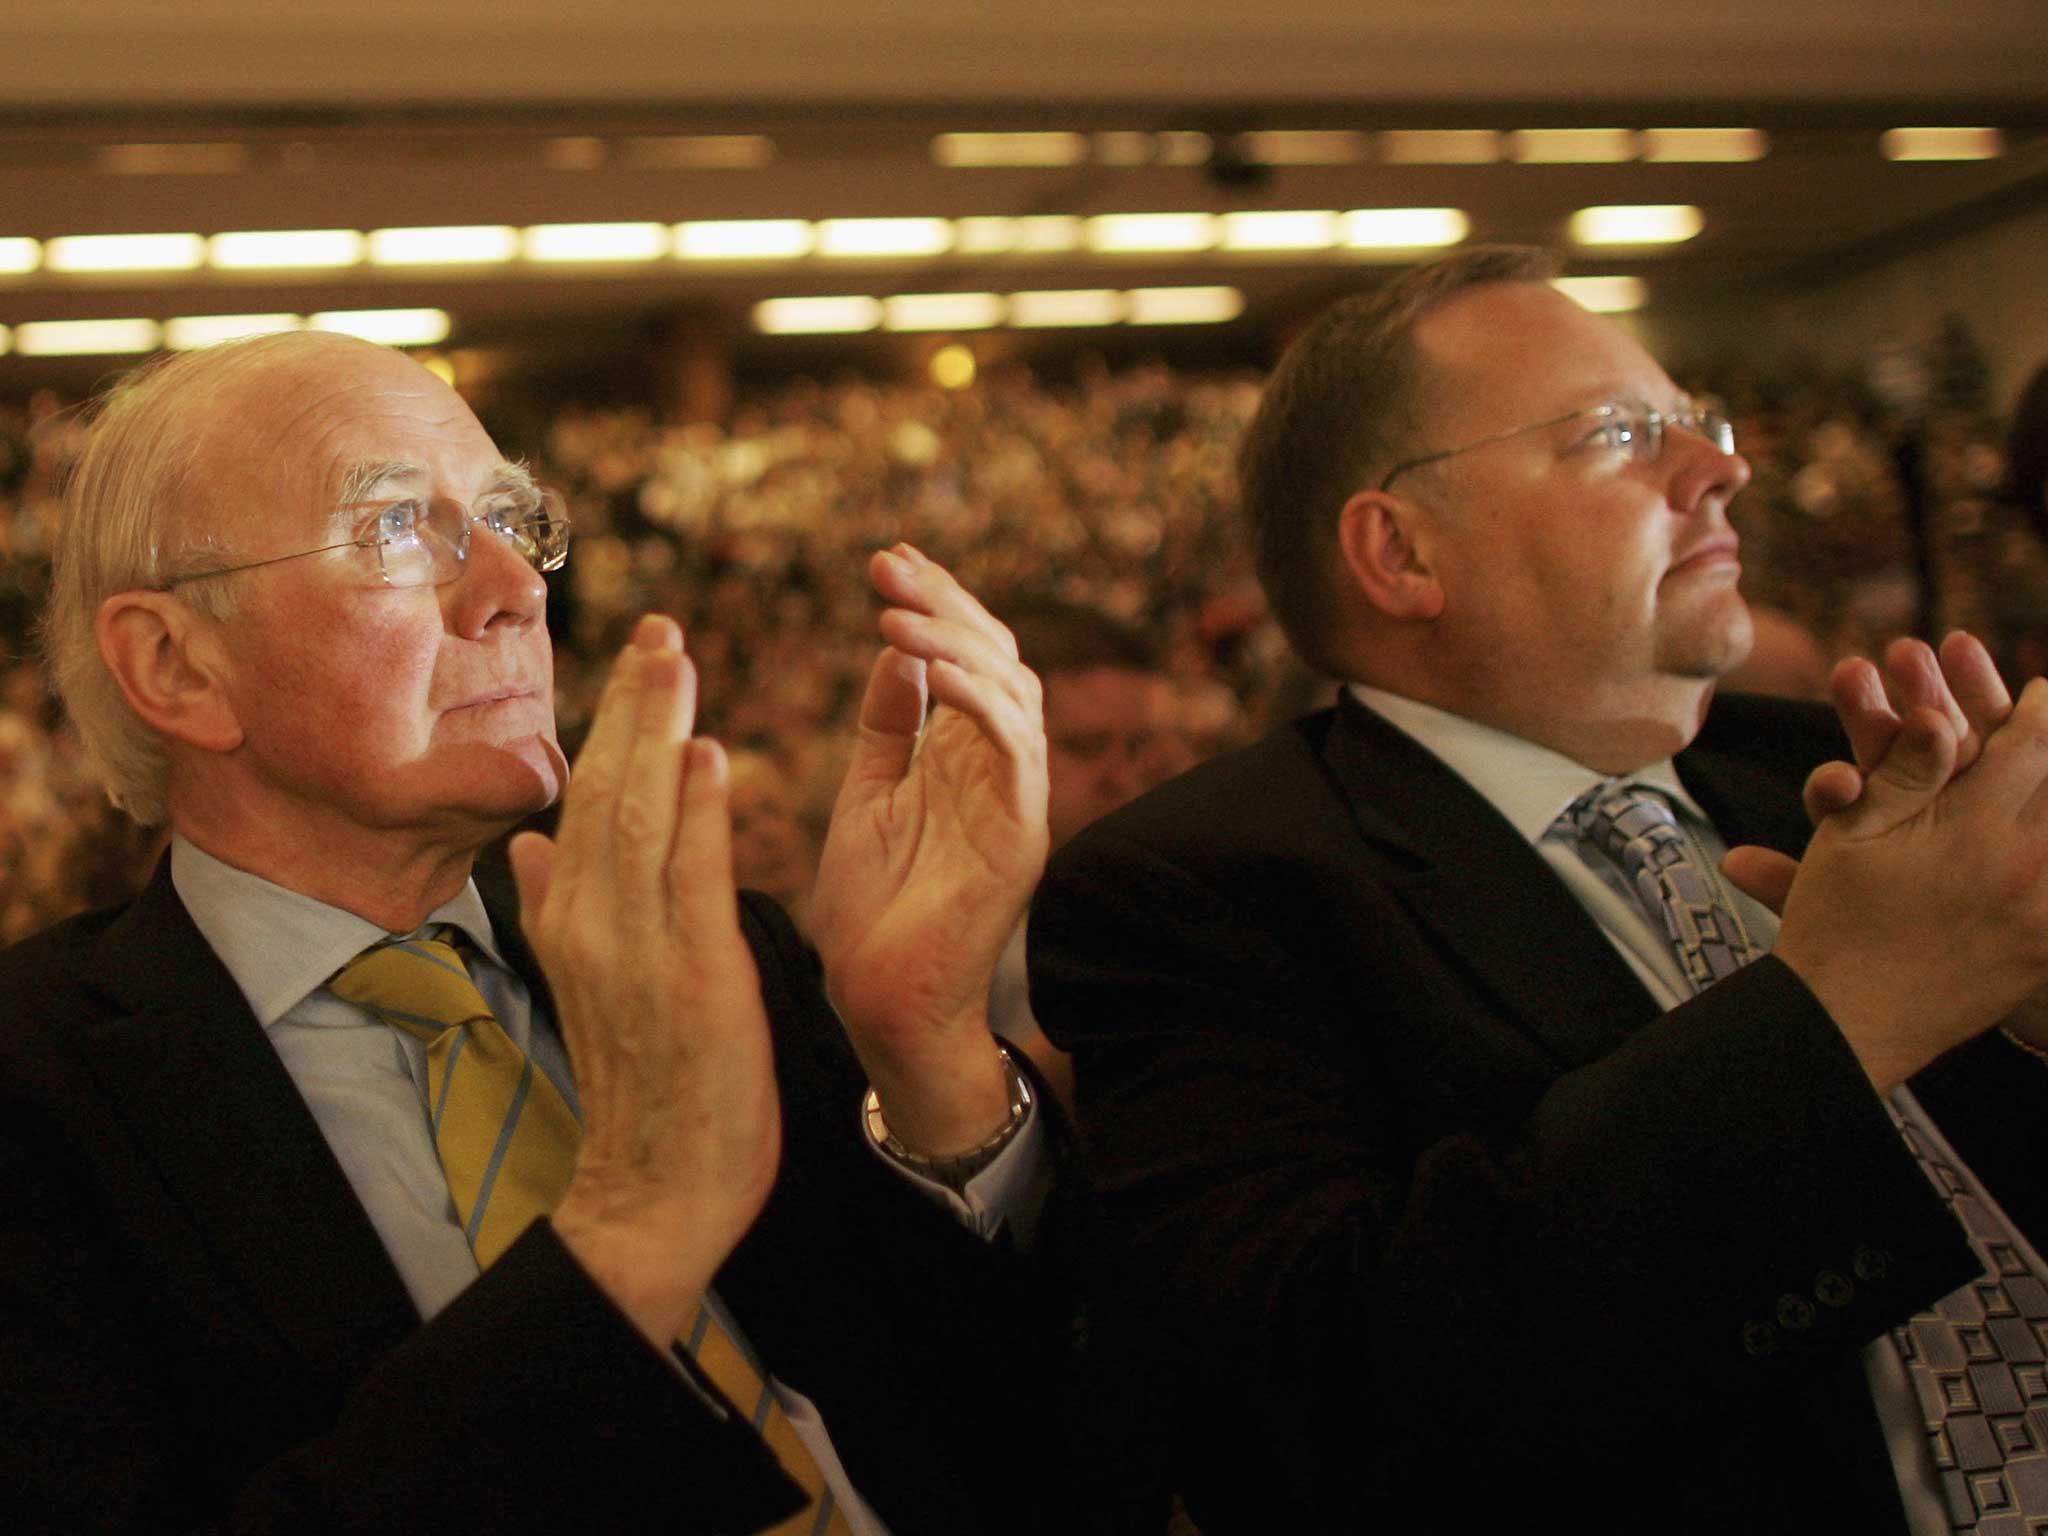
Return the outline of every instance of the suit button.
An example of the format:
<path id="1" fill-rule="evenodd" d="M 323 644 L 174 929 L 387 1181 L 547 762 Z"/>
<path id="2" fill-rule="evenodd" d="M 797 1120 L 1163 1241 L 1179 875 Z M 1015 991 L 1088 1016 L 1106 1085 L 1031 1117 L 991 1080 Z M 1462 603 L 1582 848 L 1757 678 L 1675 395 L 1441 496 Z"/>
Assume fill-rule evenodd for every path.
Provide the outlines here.
<path id="1" fill-rule="evenodd" d="M 1852 1268 L 1856 1278 L 1868 1282 L 1880 1280 L 1887 1275 L 1890 1265 L 1889 1254 L 1866 1246 L 1857 1248 L 1852 1260 Z"/>
<path id="2" fill-rule="evenodd" d="M 1813 1306 L 1803 1298 L 1792 1294 L 1786 1294 L 1779 1299 L 1776 1309 L 1777 1322 L 1788 1331 L 1801 1331 L 1811 1326 L 1816 1316 Z"/>
<path id="3" fill-rule="evenodd" d="M 1854 1284 L 1848 1278 L 1833 1270 L 1824 1270 L 1817 1275 L 1814 1287 L 1815 1298 L 1830 1308 L 1839 1308 L 1847 1306 L 1854 1296 Z"/>
<path id="4" fill-rule="evenodd" d="M 1776 1332 L 1769 1324 L 1753 1322 L 1746 1325 L 1742 1331 L 1742 1344 L 1746 1353 L 1754 1357 L 1764 1357 L 1775 1353 L 1778 1348 Z"/>

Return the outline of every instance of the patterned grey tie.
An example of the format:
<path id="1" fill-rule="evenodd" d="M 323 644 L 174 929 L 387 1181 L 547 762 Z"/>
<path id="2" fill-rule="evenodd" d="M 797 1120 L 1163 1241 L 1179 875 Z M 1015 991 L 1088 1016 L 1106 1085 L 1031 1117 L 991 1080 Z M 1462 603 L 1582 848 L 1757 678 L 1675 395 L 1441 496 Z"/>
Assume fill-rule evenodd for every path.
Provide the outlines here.
<path id="1" fill-rule="evenodd" d="M 1893 1331 L 1893 1339 L 1919 1397 L 1952 1529 L 1975 1536 L 2033 1536 L 2048 1528 L 2048 1338 L 2048 1289 L 2026 1250 L 1906 1088 L 1891 1094 L 1888 1104 L 1909 1148 L 1951 1208 L 1985 1267 L 1984 1275 Z"/>
<path id="2" fill-rule="evenodd" d="M 1730 907 L 1713 872 L 1702 865 L 1664 798 L 1653 790 L 1609 780 L 1574 800 L 1558 818 L 1625 872 L 1640 907 L 1664 931 L 1694 993 L 1749 963 L 1757 954 Z"/>

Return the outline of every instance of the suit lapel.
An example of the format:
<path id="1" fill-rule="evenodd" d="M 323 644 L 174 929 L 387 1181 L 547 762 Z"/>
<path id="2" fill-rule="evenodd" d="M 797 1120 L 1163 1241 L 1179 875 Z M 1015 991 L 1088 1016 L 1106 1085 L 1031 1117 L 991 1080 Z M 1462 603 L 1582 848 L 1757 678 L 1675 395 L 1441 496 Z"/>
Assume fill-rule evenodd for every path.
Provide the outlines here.
<path id="1" fill-rule="evenodd" d="M 345 1387 L 419 1325 L 410 1297 L 300 1095 L 229 974 L 194 926 L 171 886 L 166 859 L 151 886 L 96 944 L 91 984 L 118 1006 L 84 1026 L 79 1043 L 90 1070 L 152 1164 L 169 1196 L 183 1207 L 219 1264 L 243 1286 L 248 1314 L 262 1316 L 330 1390 Z"/>
<path id="2" fill-rule="evenodd" d="M 1345 692 L 1324 752 L 1366 839 L 1396 854 L 1394 868 L 1378 877 L 1488 994 L 1499 1012 L 1516 1020 L 1567 1066 L 1598 1060 L 1661 1010 L 1556 874 L 1488 802 L 1433 755 Z"/>

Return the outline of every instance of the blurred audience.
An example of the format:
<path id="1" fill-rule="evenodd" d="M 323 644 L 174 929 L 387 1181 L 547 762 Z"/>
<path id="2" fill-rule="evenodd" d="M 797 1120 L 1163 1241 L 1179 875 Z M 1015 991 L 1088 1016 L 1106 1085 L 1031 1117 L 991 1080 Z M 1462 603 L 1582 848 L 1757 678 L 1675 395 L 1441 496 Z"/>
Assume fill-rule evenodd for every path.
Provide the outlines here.
<path id="1" fill-rule="evenodd" d="M 638 613 L 657 608 L 682 620 L 703 679 L 702 727 L 761 764 L 748 775 L 743 877 L 799 911 L 864 676 L 871 614 L 858 554 L 904 538 L 953 568 L 969 588 L 1020 614 L 1043 598 L 1102 614 L 1144 636 L 1157 664 L 1084 673 L 1047 688 L 1056 782 L 1056 839 L 1128 792 L 1314 704 L 1324 686 L 1294 663 L 1252 579 L 1237 525 L 1232 455 L 1261 387 L 1256 373 L 1181 374 L 1156 364 L 1118 372 L 1085 362 L 1068 384 L 1045 385 L 1020 368 L 991 369 L 965 391 L 855 379 L 801 380 L 738 405 L 725 425 L 665 422 L 646 409 L 568 405 L 512 446 L 569 496 L 579 539 L 553 603 L 559 710 L 571 741 L 592 708 L 602 666 Z M 1767 613 L 1749 680 L 1776 691 L 1807 692 L 1840 655 L 1877 652 L 1895 634 L 1963 625 L 1985 636 L 2015 682 L 2048 664 L 2048 368 L 2032 382 L 2009 427 L 1989 413 L 1968 335 L 1951 326 L 1921 353 L 1890 348 L 1857 380 L 1800 372 L 1767 378 L 1733 363 L 1683 382 L 1725 398 L 1757 477 L 1732 514 L 1744 538 L 1745 591 Z M 0 407 L 0 943 L 122 892 L 148 869 L 158 843 L 105 808 L 30 661 L 62 478 L 78 439 L 77 411 L 47 393 Z"/>

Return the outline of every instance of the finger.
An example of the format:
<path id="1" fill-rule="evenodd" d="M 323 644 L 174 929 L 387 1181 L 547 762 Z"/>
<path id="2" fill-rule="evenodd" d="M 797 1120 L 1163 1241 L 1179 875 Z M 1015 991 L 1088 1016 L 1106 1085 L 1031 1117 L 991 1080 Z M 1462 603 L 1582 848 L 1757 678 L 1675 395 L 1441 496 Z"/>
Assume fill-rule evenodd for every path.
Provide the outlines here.
<path id="1" fill-rule="evenodd" d="M 1943 714 L 1949 721 L 1959 742 L 1969 733 L 1969 723 L 1951 691 L 1932 649 L 1924 641 L 1910 637 L 1901 637 L 1891 642 L 1885 653 L 1886 685 L 1895 710 L 1902 718 L 1915 709 L 1932 709 Z"/>
<path id="2" fill-rule="evenodd" d="M 946 661 L 938 661 L 929 669 L 933 696 L 969 718 L 1009 762 L 1030 767 L 1044 756 L 1044 738 L 1035 716 L 1027 714 L 1010 695 L 990 681 Z"/>
<path id="3" fill-rule="evenodd" d="M 1858 766 L 1867 772 L 1887 751 L 1898 730 L 1898 718 L 1886 695 L 1883 680 L 1874 664 L 1862 657 L 1848 657 L 1837 665 L 1831 677 L 1830 693 Z"/>
<path id="4" fill-rule="evenodd" d="M 1009 652 L 1002 649 L 977 628 L 955 621 L 934 618 L 898 608 L 885 611 L 878 624 L 884 638 L 904 653 L 931 662 L 946 660 L 992 681 L 1025 708 L 1036 709 L 1040 703 L 1038 678 Z"/>
<path id="5" fill-rule="evenodd" d="M 677 755 L 683 762 L 675 837 L 668 861 L 668 880 L 677 933 L 687 937 L 703 939 L 737 930 L 737 900 L 732 869 L 728 758 L 720 744 L 707 738 L 691 738 Z"/>
<path id="6" fill-rule="evenodd" d="M 2002 812 L 2019 819 L 2028 830 L 2042 827 L 2042 802 L 2048 799 L 2048 706 L 2048 680 L 2037 676 L 2024 687 L 2009 718 L 1987 739 L 1980 767 L 1970 776 L 1969 789 L 1983 783 L 1982 795 Z"/>
<path id="7" fill-rule="evenodd" d="M 681 632 L 672 619 L 651 613 L 640 619 L 606 682 L 564 798 L 563 816 L 556 832 L 557 847 L 573 868 L 583 867 L 584 860 L 603 856 L 616 811 L 616 797 L 636 733 L 643 683 L 642 665 L 649 655 L 681 649 Z"/>
<path id="8" fill-rule="evenodd" d="M 1960 630 L 1951 632 L 1940 645 L 1939 664 L 1946 681 L 1970 728 L 1960 766 L 1967 766 L 1990 734 L 2009 717 L 2013 708 L 2013 701 L 1986 647 L 1972 635 Z"/>
<path id="9" fill-rule="evenodd" d="M 1780 852 L 1754 845 L 1743 845 L 1729 850 L 1719 865 L 1721 873 L 1734 886 L 1773 912 L 1781 914 L 1788 894 L 1799 869 L 1799 862 Z"/>
<path id="10" fill-rule="evenodd" d="M 1018 654 L 1014 636 L 968 591 L 946 569 L 907 544 L 899 544 L 889 551 L 878 552 L 870 561 L 870 575 L 879 593 L 891 603 L 937 618 L 959 623 L 977 631 L 999 650 L 1013 658 Z"/>
<path id="11" fill-rule="evenodd" d="M 533 926 L 543 909 L 551 883 L 555 849 L 554 844 L 544 834 L 530 831 L 518 834 L 508 843 L 507 853 L 517 890 L 522 927 L 533 937 Z"/>
<path id="12" fill-rule="evenodd" d="M 1866 774 L 1863 796 L 1835 820 L 1856 836 L 1879 835 L 1926 810 L 1952 776 L 1958 742 L 1948 717 L 1934 709 L 1916 709 L 1901 722 L 1899 732 L 1881 761 Z"/>
<path id="13" fill-rule="evenodd" d="M 622 899 L 618 903 L 621 924 L 657 928 L 668 920 L 660 878 L 676 835 L 683 774 L 683 747 L 690 737 L 695 699 L 695 669 L 685 654 L 664 649 L 642 658 L 644 675 L 635 733 L 621 785 L 613 827 L 612 874 Z"/>
<path id="14" fill-rule="evenodd" d="M 1805 783 L 1802 799 L 1809 819 L 1816 825 L 1827 816 L 1844 811 L 1857 802 L 1864 790 L 1864 777 L 1852 764 L 1836 761 L 1823 764 L 1814 770 Z"/>

